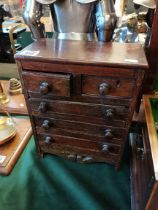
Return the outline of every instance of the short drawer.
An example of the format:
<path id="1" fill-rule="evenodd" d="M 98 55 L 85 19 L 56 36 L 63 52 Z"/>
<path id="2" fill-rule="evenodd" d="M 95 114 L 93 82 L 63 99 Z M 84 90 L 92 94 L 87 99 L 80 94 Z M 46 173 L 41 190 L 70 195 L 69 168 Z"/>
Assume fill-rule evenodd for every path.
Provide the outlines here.
<path id="1" fill-rule="evenodd" d="M 68 137 L 69 136 L 57 135 L 44 133 L 40 133 L 39 135 L 38 133 L 39 142 L 41 145 L 45 145 L 49 146 L 53 144 L 68 145 L 73 147 L 73 146 L 86 149 L 89 150 L 93 150 L 101 154 L 109 153 L 118 154 L 119 154 L 120 148 L 120 146 L 112 144 L 103 143 L 90 141 L 83 139 Z"/>
<path id="2" fill-rule="evenodd" d="M 28 92 L 29 95 L 32 96 L 48 97 L 59 96 L 69 97 L 70 95 L 70 85 L 71 75 L 69 74 L 56 74 L 52 73 L 52 74 L 47 73 L 43 73 L 31 72 L 23 71 L 22 74 L 22 79 L 23 77 L 25 87 Z"/>
<path id="3" fill-rule="evenodd" d="M 34 114 L 38 114 L 53 115 L 53 113 L 66 114 L 73 116 L 86 116 L 92 118 L 100 118 L 104 119 L 107 123 L 114 121 L 124 121 L 128 120 L 129 116 L 129 107 L 125 106 L 116 106 L 100 104 L 95 104 L 76 102 L 67 101 L 49 100 L 29 99 L 31 100 L 29 100 L 33 115 Z"/>
<path id="4" fill-rule="evenodd" d="M 123 79 L 113 78 L 103 77 L 89 76 L 83 75 L 82 78 L 82 93 L 83 97 L 85 95 L 99 97 L 109 96 L 122 97 L 132 97 L 133 93 L 134 84 L 135 84 L 134 80 L 130 79 Z"/>

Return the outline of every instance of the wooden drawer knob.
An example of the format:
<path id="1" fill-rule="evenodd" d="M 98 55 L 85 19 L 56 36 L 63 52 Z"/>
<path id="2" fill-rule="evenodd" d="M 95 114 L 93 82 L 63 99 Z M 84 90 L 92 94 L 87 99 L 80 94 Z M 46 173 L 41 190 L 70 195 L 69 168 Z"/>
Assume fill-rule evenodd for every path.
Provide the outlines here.
<path id="1" fill-rule="evenodd" d="M 145 157 L 145 153 L 144 148 L 142 148 L 138 147 L 136 151 L 137 153 L 137 157 L 143 160 Z"/>
<path id="2" fill-rule="evenodd" d="M 105 117 L 109 119 L 110 119 L 114 117 L 114 111 L 115 113 L 114 109 L 110 109 L 112 108 L 108 109 L 107 109 L 105 113 Z"/>
<path id="3" fill-rule="evenodd" d="M 48 93 L 50 89 L 50 87 L 48 83 L 48 82 L 42 82 L 40 85 L 40 93 L 43 95 L 49 94 Z"/>
<path id="4" fill-rule="evenodd" d="M 42 127 L 47 130 L 51 127 L 51 124 L 49 120 L 44 120 L 42 124 Z"/>
<path id="5" fill-rule="evenodd" d="M 111 86 L 108 84 L 104 82 L 105 83 L 101 83 L 99 86 L 99 94 L 103 96 L 109 93 L 110 92 Z"/>
<path id="6" fill-rule="evenodd" d="M 43 113 L 47 112 L 47 107 L 48 109 L 47 104 L 46 102 L 41 102 L 39 106 L 38 110 Z"/>
<path id="7" fill-rule="evenodd" d="M 103 143 L 102 146 L 101 150 L 103 151 L 101 152 L 108 152 L 110 150 L 111 146 L 107 143 Z"/>
<path id="8" fill-rule="evenodd" d="M 108 139 L 112 139 L 113 137 L 113 135 L 111 129 L 107 129 L 103 132 L 105 133 L 105 138 Z"/>
<path id="9" fill-rule="evenodd" d="M 48 136 L 47 135 L 44 139 L 44 142 L 47 144 L 51 144 L 49 143 L 53 142 L 52 137 Z"/>
<path id="10" fill-rule="evenodd" d="M 77 155 L 75 154 L 69 154 L 67 157 L 68 159 L 72 161 L 76 161 L 77 159 Z"/>

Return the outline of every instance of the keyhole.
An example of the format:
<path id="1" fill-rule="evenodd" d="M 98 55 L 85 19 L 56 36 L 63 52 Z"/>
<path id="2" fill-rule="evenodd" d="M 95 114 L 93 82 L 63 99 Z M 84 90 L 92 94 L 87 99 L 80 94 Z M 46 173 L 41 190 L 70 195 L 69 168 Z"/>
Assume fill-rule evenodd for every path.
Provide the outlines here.
<path id="1" fill-rule="evenodd" d="M 117 80 L 116 83 L 116 87 L 119 88 L 121 83 L 120 80 Z"/>

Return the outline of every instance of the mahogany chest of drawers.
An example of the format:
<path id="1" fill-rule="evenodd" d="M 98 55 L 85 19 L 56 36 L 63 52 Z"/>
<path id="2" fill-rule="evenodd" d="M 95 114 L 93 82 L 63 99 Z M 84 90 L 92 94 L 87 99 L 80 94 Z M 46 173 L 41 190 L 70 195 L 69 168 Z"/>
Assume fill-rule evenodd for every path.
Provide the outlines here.
<path id="1" fill-rule="evenodd" d="M 148 67 L 142 46 L 138 44 L 102 43 L 96 42 L 56 40 L 50 39 L 42 39 L 35 42 L 14 56 L 15 57 L 18 67 L 31 120 L 37 148 L 40 155 L 47 153 L 56 155 L 76 161 L 87 163 L 88 162 L 104 162 L 114 164 L 117 169 L 119 167 L 128 133 L 129 128 L 135 108 L 138 95 L 140 91 L 145 72 Z"/>

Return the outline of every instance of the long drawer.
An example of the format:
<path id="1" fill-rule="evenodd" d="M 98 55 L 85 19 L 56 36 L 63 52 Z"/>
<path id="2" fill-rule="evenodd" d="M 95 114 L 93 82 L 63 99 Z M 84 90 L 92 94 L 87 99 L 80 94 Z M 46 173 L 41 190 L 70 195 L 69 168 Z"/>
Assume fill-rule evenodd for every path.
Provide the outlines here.
<path id="1" fill-rule="evenodd" d="M 110 153 L 103 153 L 99 152 L 96 150 L 92 150 L 84 148 L 73 146 L 73 148 L 72 150 L 72 146 L 59 144 L 51 143 L 52 144 L 43 143 L 43 141 L 39 141 L 40 149 L 40 151 L 42 154 L 47 153 L 55 155 L 68 159 L 75 161 L 84 163 L 95 162 L 104 162 L 112 164 L 116 164 L 117 163 L 119 159 L 119 155 L 118 154 Z"/>
<path id="2" fill-rule="evenodd" d="M 102 104 L 93 104 L 76 102 L 66 101 L 48 100 L 32 99 L 28 100 L 32 110 L 33 115 L 34 114 L 46 114 L 50 116 L 54 113 L 67 114 L 73 115 L 84 116 L 102 118 L 108 121 L 115 121 L 120 120 L 118 121 L 128 120 L 129 116 L 129 108 L 125 106 L 110 106 Z"/>
<path id="3" fill-rule="evenodd" d="M 74 130 L 71 130 L 59 128 L 53 128 L 53 127 L 50 129 L 45 129 L 42 127 L 40 127 L 36 126 L 36 129 L 37 133 L 47 133 L 48 135 L 52 135 L 65 136 L 77 139 L 78 138 L 83 140 L 95 142 L 106 143 L 118 145 L 122 145 L 123 142 L 122 139 L 114 138 L 116 137 L 111 138 L 107 138 L 104 134 L 104 136 L 100 134 L 95 133 L 97 134 L 95 135 L 89 134 Z"/>
<path id="4" fill-rule="evenodd" d="M 74 146 L 79 148 L 83 148 L 89 150 L 93 150 L 97 152 L 95 153 L 102 154 L 108 154 L 106 153 L 113 154 L 119 154 L 120 148 L 120 146 L 119 145 L 111 144 L 104 143 L 91 141 L 85 140 L 78 138 L 74 138 L 62 135 L 58 135 L 45 133 L 39 133 L 38 136 L 41 146 L 42 144 L 47 145 L 49 146 L 53 144 L 68 145 L 74 147 Z"/>
<path id="5" fill-rule="evenodd" d="M 127 129 L 120 128 L 103 125 L 92 124 L 88 123 L 79 122 L 63 120 L 50 118 L 36 118 L 35 116 L 34 120 L 37 127 L 38 125 L 39 129 L 44 129 L 48 131 L 46 132 L 51 132 L 51 130 L 56 129 L 62 129 L 68 131 L 66 130 L 77 132 L 81 132 L 79 133 L 84 134 L 98 136 L 104 137 L 105 141 L 107 139 L 121 139 L 125 137 L 127 130 Z"/>

